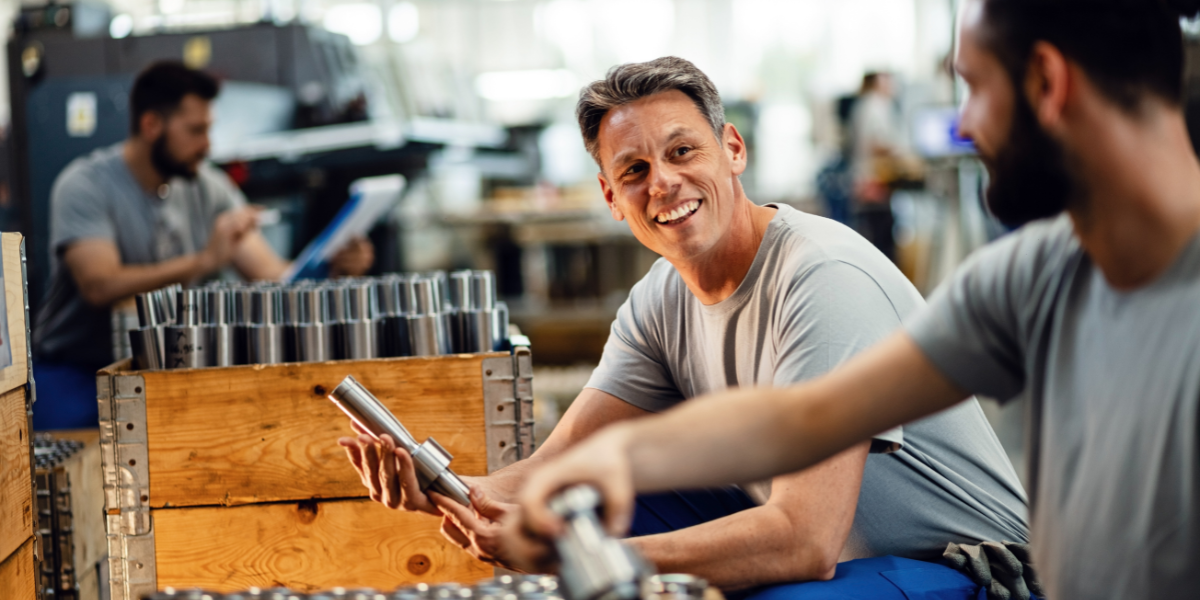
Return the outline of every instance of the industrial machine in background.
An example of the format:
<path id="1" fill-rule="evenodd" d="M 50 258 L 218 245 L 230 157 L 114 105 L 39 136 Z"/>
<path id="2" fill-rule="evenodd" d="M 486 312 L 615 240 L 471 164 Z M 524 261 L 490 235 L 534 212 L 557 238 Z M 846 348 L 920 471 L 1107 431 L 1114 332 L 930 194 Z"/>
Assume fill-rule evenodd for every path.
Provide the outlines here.
<path id="1" fill-rule="evenodd" d="M 129 128 L 128 96 L 135 74 L 156 60 L 175 59 L 220 77 L 224 88 L 214 107 L 212 160 L 223 167 L 252 201 L 280 209 L 284 224 L 268 240 L 287 257 L 318 234 L 348 199 L 350 183 L 363 177 L 399 173 L 414 181 L 426 169 L 431 152 L 449 144 L 462 147 L 503 147 L 508 138 L 500 127 L 427 119 L 415 121 L 394 107 L 371 106 L 372 92 L 354 47 L 345 36 L 307 25 L 262 23 L 221 30 L 178 32 L 114 39 L 79 21 L 91 13 L 81 4 L 25 8 L 17 18 L 7 50 L 13 126 L 9 140 L 9 175 L 17 222 L 6 224 L 28 235 L 31 308 L 36 312 L 48 284 L 51 266 L 49 245 L 50 193 L 55 178 L 71 160 L 125 139 Z M 383 224 L 372 233 L 379 273 L 401 269 L 395 226 Z"/>

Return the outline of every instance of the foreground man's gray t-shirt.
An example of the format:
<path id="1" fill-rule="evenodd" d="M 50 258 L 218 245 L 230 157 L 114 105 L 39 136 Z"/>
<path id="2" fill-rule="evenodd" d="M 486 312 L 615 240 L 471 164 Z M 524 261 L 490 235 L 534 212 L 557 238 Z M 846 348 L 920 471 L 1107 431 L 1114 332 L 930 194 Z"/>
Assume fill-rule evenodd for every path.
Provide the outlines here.
<path id="1" fill-rule="evenodd" d="M 69 271 L 61 261 L 63 251 L 73 242 L 88 239 L 109 240 L 117 246 L 123 265 L 150 264 L 197 252 L 206 246 L 214 220 L 219 213 L 246 203 L 244 196 L 223 172 L 204 162 L 195 180 L 173 179 L 166 199 L 148 193 L 138 184 L 122 156 L 123 142 L 95 151 L 70 163 L 56 180 L 51 193 L 51 282 L 34 331 L 35 351 L 39 360 L 69 364 L 91 370 L 100 368 L 112 362 L 111 309 L 91 306 L 83 300 Z"/>
<path id="2" fill-rule="evenodd" d="M 649 411 L 662 411 L 689 398 L 735 386 L 784 386 L 819 376 L 900 328 L 902 318 L 924 304 L 919 294 L 892 263 L 855 232 L 833 221 L 781 206 L 769 225 L 749 272 L 733 295 L 718 304 L 705 306 L 690 292 L 675 269 L 663 259 L 632 290 L 613 325 L 603 356 L 587 385 Z M 1027 541 L 1025 494 L 1002 448 L 974 399 L 936 416 L 878 436 L 873 446 L 896 451 L 873 454 L 867 459 L 854 524 L 841 560 L 887 555 L 921 559 L 940 557 L 948 542 Z"/>
<path id="3" fill-rule="evenodd" d="M 1082 249 L 1066 216 L 1032 224 L 976 254 L 911 323 L 908 331 L 933 362 L 947 377 L 963 388 L 1003 399 L 1025 395 L 1029 400 L 1029 455 L 1035 564 L 1052 600 L 1200 598 L 1200 244 L 1198 235 L 1169 269 L 1151 284 L 1130 292 L 1115 291 Z"/>

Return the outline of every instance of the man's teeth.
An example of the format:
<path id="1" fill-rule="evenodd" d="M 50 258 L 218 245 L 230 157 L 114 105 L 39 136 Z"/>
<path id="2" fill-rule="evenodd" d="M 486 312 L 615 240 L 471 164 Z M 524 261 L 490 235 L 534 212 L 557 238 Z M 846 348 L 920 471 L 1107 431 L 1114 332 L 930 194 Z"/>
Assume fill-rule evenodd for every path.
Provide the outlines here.
<path id="1" fill-rule="evenodd" d="M 656 219 L 659 223 L 665 223 L 679 219 L 689 214 L 697 209 L 699 205 L 699 201 L 691 201 L 667 213 L 662 213 L 657 216 Z"/>

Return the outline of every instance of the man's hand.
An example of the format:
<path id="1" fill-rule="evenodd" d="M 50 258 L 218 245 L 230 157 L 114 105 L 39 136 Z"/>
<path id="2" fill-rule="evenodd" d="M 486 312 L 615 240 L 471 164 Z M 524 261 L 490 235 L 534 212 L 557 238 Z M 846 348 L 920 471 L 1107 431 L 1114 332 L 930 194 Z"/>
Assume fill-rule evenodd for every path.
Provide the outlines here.
<path id="1" fill-rule="evenodd" d="M 374 253 L 373 246 L 369 240 L 361 237 L 355 237 L 333 256 L 330 263 L 330 273 L 331 277 L 348 276 L 360 276 L 366 273 L 374 263 Z"/>
<path id="2" fill-rule="evenodd" d="M 259 207 L 248 206 L 229 210 L 218 215 L 214 221 L 208 243 L 204 250 L 200 252 L 204 269 L 210 273 L 224 267 L 232 262 L 238 249 L 239 244 L 247 234 L 257 229 L 258 221 L 257 216 L 261 209 Z"/>
<path id="3" fill-rule="evenodd" d="M 611 536 L 623 536 L 628 530 L 632 521 L 635 498 L 628 448 L 630 424 L 619 423 L 600 431 L 573 447 L 557 458 L 550 460 L 530 475 L 518 498 L 523 529 L 535 537 L 552 539 L 561 533 L 563 525 L 561 518 L 549 510 L 549 502 L 559 491 L 576 484 L 589 484 L 598 488 L 603 499 L 605 526 Z"/>
<path id="4" fill-rule="evenodd" d="M 429 494 L 433 501 L 442 511 L 444 515 L 441 531 L 445 537 L 461 547 L 470 555 L 483 562 L 500 567 L 527 572 L 535 561 L 527 560 L 514 563 L 510 545 L 505 537 L 502 521 L 515 518 L 518 511 L 516 505 L 503 503 L 489 497 L 477 486 L 472 486 L 470 496 L 473 507 L 467 508 L 437 493 Z"/>
<path id="5" fill-rule="evenodd" d="M 378 441 L 356 424 L 351 423 L 359 436 L 339 438 L 338 443 L 345 448 L 350 461 L 357 471 L 363 484 L 369 491 L 371 499 L 393 509 L 424 512 L 437 516 L 443 516 L 442 512 L 420 488 L 411 457 L 403 448 L 397 448 L 391 437 L 384 433 Z"/>

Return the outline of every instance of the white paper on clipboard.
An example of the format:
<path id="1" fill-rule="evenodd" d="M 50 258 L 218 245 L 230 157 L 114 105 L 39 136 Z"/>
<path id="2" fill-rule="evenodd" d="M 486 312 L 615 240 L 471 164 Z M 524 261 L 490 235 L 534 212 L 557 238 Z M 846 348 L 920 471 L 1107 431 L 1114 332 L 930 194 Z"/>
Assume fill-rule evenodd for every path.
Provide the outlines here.
<path id="1" fill-rule="evenodd" d="M 329 260 L 353 238 L 367 234 L 398 202 L 407 182 L 402 175 L 391 175 L 357 180 L 351 186 L 350 198 L 328 226 L 303 250 L 284 275 L 283 282 L 288 283 L 300 278 L 319 278 L 327 275 Z"/>

